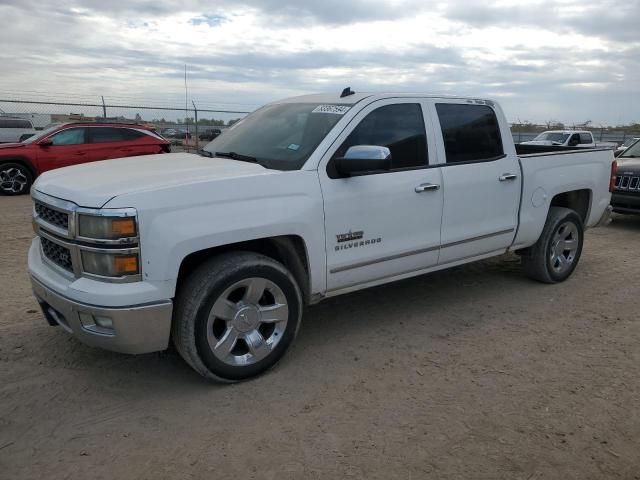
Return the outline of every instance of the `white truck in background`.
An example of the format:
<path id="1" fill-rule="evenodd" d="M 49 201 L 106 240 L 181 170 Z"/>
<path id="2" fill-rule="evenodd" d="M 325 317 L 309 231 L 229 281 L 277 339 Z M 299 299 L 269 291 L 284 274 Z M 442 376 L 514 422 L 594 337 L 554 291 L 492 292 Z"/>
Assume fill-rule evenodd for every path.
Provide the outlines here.
<path id="1" fill-rule="evenodd" d="M 113 160 L 60 169 L 40 175 L 33 188 L 35 237 L 27 259 L 34 292 L 50 325 L 59 325 L 89 345 L 131 354 L 164 350 L 171 340 L 185 360 L 204 377 L 229 382 L 250 378 L 275 365 L 295 338 L 306 306 L 337 295 L 511 252 L 520 253 L 525 274 L 549 284 L 568 279 L 581 257 L 585 229 L 596 226 L 607 218 L 615 164 L 611 149 L 550 152 L 519 156 L 501 108 L 491 100 L 403 94 L 356 94 L 347 89 L 341 94 L 310 95 L 279 101 L 259 109 L 209 143 L 200 154 L 177 153 Z"/>
<path id="2" fill-rule="evenodd" d="M 521 145 L 555 146 L 562 147 L 587 148 L 600 148 L 615 149 L 618 147 L 617 143 L 609 142 L 595 142 L 592 132 L 585 130 L 551 130 L 540 133 L 533 141 L 522 142 Z"/>

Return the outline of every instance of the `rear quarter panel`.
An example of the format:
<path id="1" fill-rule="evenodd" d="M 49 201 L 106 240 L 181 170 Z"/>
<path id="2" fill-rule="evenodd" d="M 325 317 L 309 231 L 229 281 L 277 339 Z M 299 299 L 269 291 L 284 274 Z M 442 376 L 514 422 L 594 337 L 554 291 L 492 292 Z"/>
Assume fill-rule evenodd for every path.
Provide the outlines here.
<path id="1" fill-rule="evenodd" d="M 524 248 L 535 243 L 543 230 L 551 202 L 556 195 L 576 190 L 590 190 L 590 204 L 585 225 L 591 227 L 596 225 L 610 202 L 609 184 L 613 152 L 609 150 L 590 150 L 555 154 L 524 155 L 520 157 L 523 180 L 519 229 L 512 249 Z"/>

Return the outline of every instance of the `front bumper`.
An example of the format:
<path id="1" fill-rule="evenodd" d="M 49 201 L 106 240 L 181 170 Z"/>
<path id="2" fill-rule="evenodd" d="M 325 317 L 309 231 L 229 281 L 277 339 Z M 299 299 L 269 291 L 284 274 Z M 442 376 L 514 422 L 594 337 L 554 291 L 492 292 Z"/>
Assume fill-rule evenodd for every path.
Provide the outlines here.
<path id="1" fill-rule="evenodd" d="M 75 336 L 82 342 L 88 345 L 122 353 L 138 354 L 164 350 L 168 345 L 170 334 L 173 304 L 170 300 L 148 304 L 119 307 L 102 307 L 76 302 L 55 292 L 31 276 L 31 280 L 34 294 L 42 309 L 44 315 L 50 325 L 59 325 Z"/>

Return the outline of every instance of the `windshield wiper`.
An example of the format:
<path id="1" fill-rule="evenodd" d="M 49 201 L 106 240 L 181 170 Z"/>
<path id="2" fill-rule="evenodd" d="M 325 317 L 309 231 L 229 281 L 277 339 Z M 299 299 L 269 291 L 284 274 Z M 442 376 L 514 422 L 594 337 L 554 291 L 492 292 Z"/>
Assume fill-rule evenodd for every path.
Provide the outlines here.
<path id="1" fill-rule="evenodd" d="M 253 163 L 259 163 L 255 157 L 239 154 L 235 152 L 215 152 L 215 156 L 218 157 L 229 158 L 235 160 L 248 162 Z"/>
<path id="2" fill-rule="evenodd" d="M 202 149 L 198 151 L 198 153 L 199 155 L 212 158 L 213 156 L 212 152 Z"/>

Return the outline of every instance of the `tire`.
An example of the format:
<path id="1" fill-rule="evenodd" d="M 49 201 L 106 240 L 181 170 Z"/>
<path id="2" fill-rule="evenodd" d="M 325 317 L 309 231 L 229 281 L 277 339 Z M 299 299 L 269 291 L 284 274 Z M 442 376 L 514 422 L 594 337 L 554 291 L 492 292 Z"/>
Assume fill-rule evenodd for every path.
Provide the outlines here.
<path id="1" fill-rule="evenodd" d="M 0 194 L 8 196 L 19 195 L 29 193 L 33 180 L 33 176 L 29 169 L 21 163 L 7 162 L 0 164 Z"/>
<path id="2" fill-rule="evenodd" d="M 240 381 L 262 374 L 278 362 L 296 337 L 301 322 L 303 303 L 300 289 L 291 273 L 281 264 L 268 257 L 250 252 L 232 252 L 211 258 L 190 274 L 180 287 L 177 295 L 172 326 L 172 339 L 179 353 L 191 367 L 206 378 L 227 383 Z"/>
<path id="3" fill-rule="evenodd" d="M 527 276 L 538 281 L 550 284 L 562 282 L 569 278 L 577 266 L 581 255 L 584 239 L 584 231 L 582 221 L 579 215 L 573 210 L 561 207 L 551 207 L 542 233 L 536 244 L 523 252 L 522 259 L 523 268 Z"/>

